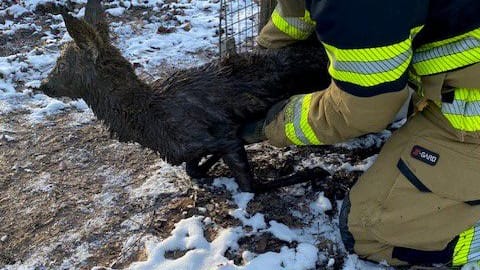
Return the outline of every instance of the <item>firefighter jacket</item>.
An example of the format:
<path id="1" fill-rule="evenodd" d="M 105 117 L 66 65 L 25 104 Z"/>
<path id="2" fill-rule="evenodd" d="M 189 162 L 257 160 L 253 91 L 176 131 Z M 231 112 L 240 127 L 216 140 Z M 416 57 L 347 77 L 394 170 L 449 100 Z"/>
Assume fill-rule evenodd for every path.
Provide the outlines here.
<path id="1" fill-rule="evenodd" d="M 409 0 L 395 1 L 373 0 L 358 1 L 348 0 L 306 0 L 307 14 L 315 24 L 316 34 L 324 46 L 330 59 L 329 72 L 333 80 L 330 89 L 306 95 L 294 96 L 276 121 L 266 127 L 266 134 L 273 144 L 280 146 L 291 144 L 299 145 L 333 143 L 368 133 L 382 130 L 390 123 L 408 95 L 406 88 L 409 78 L 422 85 L 422 78 L 477 65 L 480 61 L 480 0 Z M 476 88 L 453 84 L 439 86 L 438 90 L 421 93 L 440 107 L 444 115 L 456 129 L 471 132 L 480 130 L 480 85 Z M 448 102 L 441 102 L 444 97 L 448 96 Z"/>

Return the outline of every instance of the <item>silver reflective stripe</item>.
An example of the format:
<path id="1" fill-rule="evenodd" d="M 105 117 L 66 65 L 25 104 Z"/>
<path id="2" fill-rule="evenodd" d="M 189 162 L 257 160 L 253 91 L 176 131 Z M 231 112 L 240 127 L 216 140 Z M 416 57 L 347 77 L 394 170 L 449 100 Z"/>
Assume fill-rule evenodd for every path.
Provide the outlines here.
<path id="1" fill-rule="evenodd" d="M 476 224 L 474 228 L 474 234 L 473 238 L 468 255 L 468 262 L 477 261 L 475 260 L 480 260 L 480 232 L 479 234 L 480 229 L 478 226 L 478 224 Z"/>
<path id="2" fill-rule="evenodd" d="M 289 25 L 293 26 L 298 29 L 305 32 L 309 32 L 313 31 L 314 27 L 314 25 L 312 25 L 306 22 L 300 18 L 294 17 L 283 17 L 285 21 L 287 21 Z"/>
<path id="3" fill-rule="evenodd" d="M 301 127 L 302 106 L 304 95 L 295 98 L 294 103 L 295 101 L 294 114 L 293 125 L 294 125 L 296 137 L 303 143 L 306 144 L 310 144 Z"/>
<path id="4" fill-rule="evenodd" d="M 377 73 L 386 72 L 396 69 L 404 63 L 407 62 L 412 54 L 411 48 L 403 53 L 392 58 L 384 60 L 374 61 L 337 61 L 339 60 L 333 61 L 332 60 L 334 69 L 340 71 L 344 71 L 357 73 L 362 74 L 373 74 Z"/>
<path id="5" fill-rule="evenodd" d="M 415 52 L 413 59 L 413 63 L 417 63 L 430 60 L 441 57 L 461 53 L 474 48 L 480 48 L 480 40 L 470 37 L 437 47 L 424 51 Z"/>
<path id="6" fill-rule="evenodd" d="M 315 25 L 309 23 L 304 20 L 303 17 L 290 17 L 284 16 L 281 5 L 277 5 L 275 9 L 275 10 L 289 25 L 294 27 L 302 31 L 308 32 L 312 32 L 314 30 L 315 26 Z"/>
<path id="7" fill-rule="evenodd" d="M 456 115 L 469 116 L 480 116 L 480 101 L 469 102 L 461 100 L 454 100 L 454 102 L 452 103 L 442 103 L 442 112 L 445 113 Z"/>

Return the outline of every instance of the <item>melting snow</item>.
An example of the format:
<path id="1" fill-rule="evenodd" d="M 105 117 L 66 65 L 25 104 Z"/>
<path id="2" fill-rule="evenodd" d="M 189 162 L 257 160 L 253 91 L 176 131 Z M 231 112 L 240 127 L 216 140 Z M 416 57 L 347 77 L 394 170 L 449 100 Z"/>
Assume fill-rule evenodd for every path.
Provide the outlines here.
<path id="1" fill-rule="evenodd" d="M 145 197 L 153 199 L 155 198 L 160 194 L 164 194 L 173 192 L 178 191 L 178 187 L 172 182 L 164 181 L 167 179 L 184 179 L 187 181 L 189 179 L 184 170 L 177 169 L 179 168 L 171 165 L 163 161 L 161 161 L 155 165 L 149 170 L 153 171 L 153 175 L 147 178 L 141 186 L 130 190 L 130 195 L 132 199 Z"/>
<path id="2" fill-rule="evenodd" d="M 262 216 L 257 219 L 258 213 L 251 218 L 247 218 L 246 205 L 254 196 L 249 193 L 238 193 L 238 188 L 232 179 L 215 179 L 215 185 L 227 187 L 232 193 L 238 208 L 232 211 L 232 215 L 239 218 L 244 226 L 223 229 L 211 243 L 204 238 L 204 226 L 206 222 L 203 216 L 195 216 L 178 222 L 170 237 L 160 242 L 151 241 L 146 245 L 148 257 L 146 261 L 133 263 L 129 269 L 134 270 L 152 269 L 167 270 L 171 269 L 194 270 L 250 270 L 279 269 L 306 270 L 314 268 L 318 259 L 318 249 L 311 243 L 302 241 L 297 232 L 291 230 L 285 225 L 275 221 L 270 221 L 268 230 Z M 224 256 L 225 252 L 229 249 L 234 251 L 239 249 L 238 240 L 243 237 L 255 233 L 261 233 L 269 232 L 280 239 L 288 242 L 301 241 L 296 248 L 281 247 L 280 252 L 268 252 L 263 254 L 243 253 L 247 260 L 244 265 L 239 266 Z M 185 255 L 177 259 L 167 259 L 164 254 L 169 251 L 186 251 Z M 246 231 L 245 227 L 253 227 L 252 231 Z"/>
<path id="3" fill-rule="evenodd" d="M 126 9 L 122 7 L 116 7 L 118 8 L 114 8 L 106 9 L 105 12 L 113 16 L 118 17 L 122 15 L 124 14 L 122 13 L 124 13 Z M 83 13 L 84 15 L 84 10 Z"/>
<path id="4" fill-rule="evenodd" d="M 325 197 L 323 192 L 320 192 L 318 196 L 317 200 L 316 200 L 310 204 L 310 207 L 313 212 L 320 213 L 324 213 L 325 211 L 332 210 L 332 205 L 328 198 Z"/>

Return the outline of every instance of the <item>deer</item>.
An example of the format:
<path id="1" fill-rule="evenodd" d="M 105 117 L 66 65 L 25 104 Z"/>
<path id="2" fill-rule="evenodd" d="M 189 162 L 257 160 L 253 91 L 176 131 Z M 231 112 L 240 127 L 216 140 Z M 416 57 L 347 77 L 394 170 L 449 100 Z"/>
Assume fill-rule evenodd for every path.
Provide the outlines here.
<path id="1" fill-rule="evenodd" d="M 135 142 L 158 153 L 160 157 L 173 165 L 185 164 L 186 173 L 194 178 L 206 177 L 209 170 L 221 158 L 231 171 L 242 192 L 259 192 L 308 180 L 307 177 L 321 177 L 324 172 L 310 171 L 267 181 L 255 177 L 252 172 L 245 148 L 245 143 L 239 134 L 242 127 L 265 116 L 270 106 L 295 94 L 310 92 L 317 89 L 323 89 L 331 82 L 327 71 L 328 59 L 323 49 L 317 45 L 296 46 L 277 50 L 258 50 L 254 52 L 240 54 L 221 60 L 217 59 L 200 66 L 173 71 L 165 78 L 148 83 L 138 78 L 132 65 L 110 41 L 108 25 L 100 0 L 88 0 L 84 18 L 80 19 L 69 14 L 65 9 L 59 8 L 69 34 L 74 39 L 65 46 L 53 69 L 42 82 L 39 89 L 49 97 L 69 97 L 73 99 L 84 99 L 96 116 L 120 142 Z"/>

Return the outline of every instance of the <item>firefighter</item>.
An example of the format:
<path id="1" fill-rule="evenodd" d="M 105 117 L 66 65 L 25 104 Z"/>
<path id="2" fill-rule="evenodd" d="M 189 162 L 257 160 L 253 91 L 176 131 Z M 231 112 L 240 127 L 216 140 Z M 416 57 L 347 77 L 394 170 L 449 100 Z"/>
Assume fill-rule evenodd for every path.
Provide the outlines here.
<path id="1" fill-rule="evenodd" d="M 415 110 L 404 126 L 394 133 L 382 149 L 375 163 L 354 185 L 343 203 L 340 215 L 340 227 L 342 238 L 347 249 L 368 260 L 386 261 L 391 265 L 420 264 L 441 264 L 459 266 L 480 261 L 480 0 L 409 0 L 395 1 L 373 0 L 360 1 L 348 0 L 308 0 L 304 6 L 300 0 L 280 1 L 270 20 L 258 38 L 258 43 L 263 47 L 278 48 L 306 38 L 314 31 L 326 50 L 330 60 L 329 72 L 332 78 L 331 85 L 326 89 L 308 94 L 293 96 L 288 101 L 272 107 L 266 119 L 250 125 L 243 130 L 246 142 L 255 142 L 266 138 L 275 146 L 333 144 L 368 133 L 381 131 L 390 123 L 402 105 L 410 98 L 409 89 L 416 90 L 411 102 Z"/>

